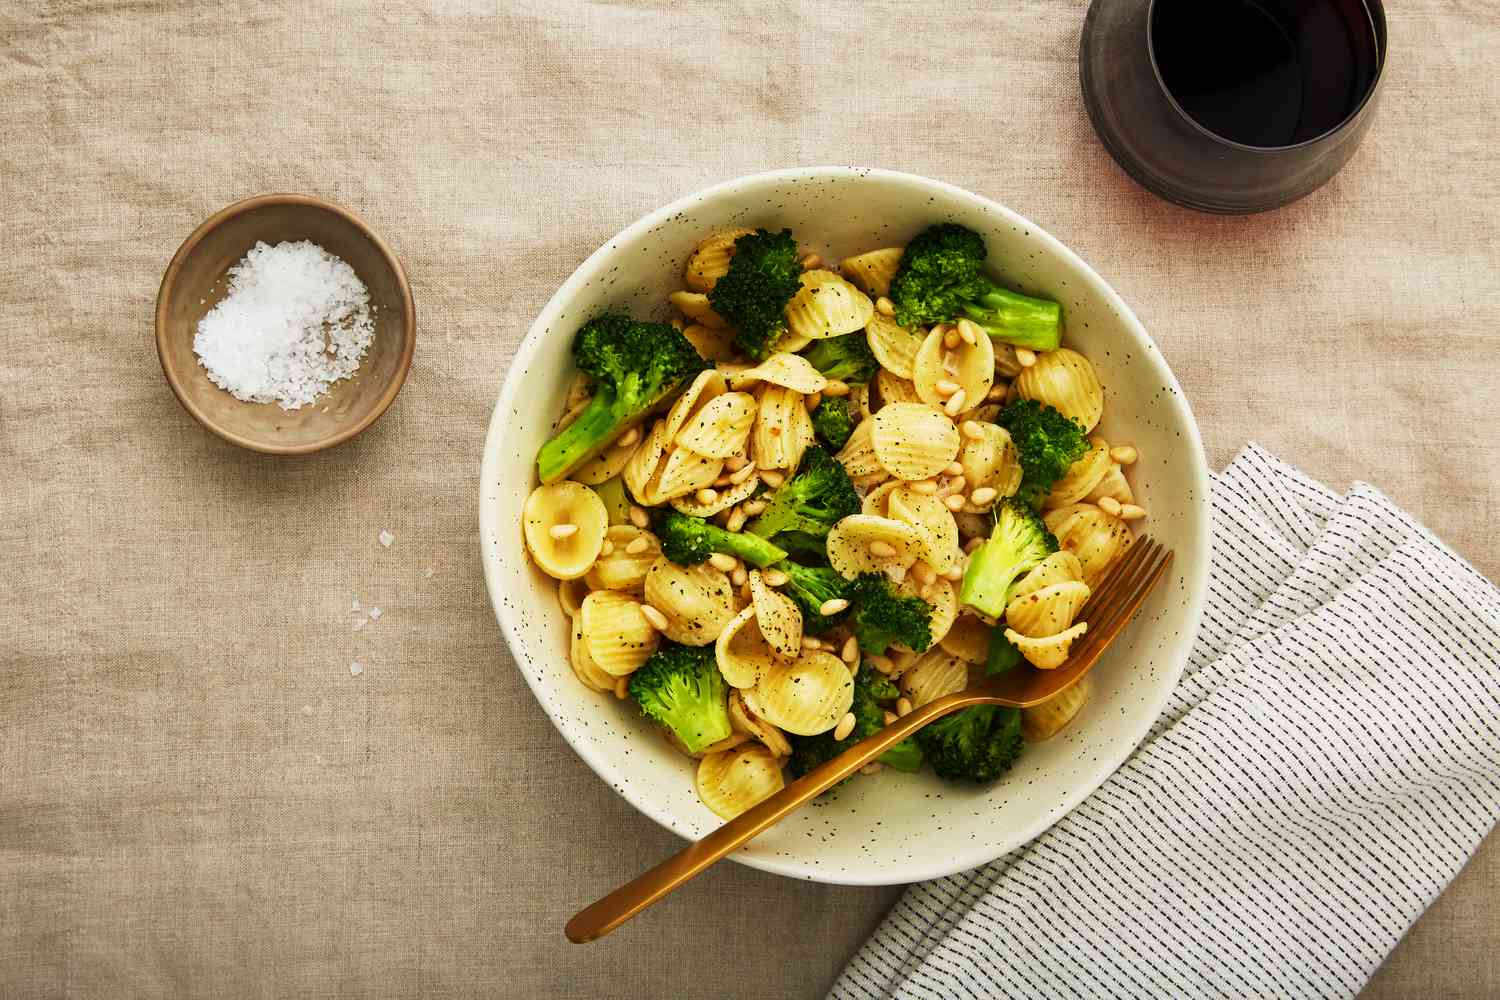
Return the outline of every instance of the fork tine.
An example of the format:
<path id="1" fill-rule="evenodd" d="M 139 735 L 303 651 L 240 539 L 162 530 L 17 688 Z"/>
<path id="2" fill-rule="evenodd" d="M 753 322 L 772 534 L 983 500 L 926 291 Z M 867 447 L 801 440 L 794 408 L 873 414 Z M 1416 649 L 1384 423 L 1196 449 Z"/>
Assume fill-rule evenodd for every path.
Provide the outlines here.
<path id="1" fill-rule="evenodd" d="M 1092 593 L 1077 616 L 1080 620 L 1092 621 L 1093 617 L 1101 610 L 1108 607 L 1119 591 L 1121 584 L 1130 573 L 1134 571 L 1139 562 L 1147 557 L 1156 543 L 1148 536 L 1142 536 L 1130 548 L 1123 559 L 1113 567 L 1107 576 Z"/>

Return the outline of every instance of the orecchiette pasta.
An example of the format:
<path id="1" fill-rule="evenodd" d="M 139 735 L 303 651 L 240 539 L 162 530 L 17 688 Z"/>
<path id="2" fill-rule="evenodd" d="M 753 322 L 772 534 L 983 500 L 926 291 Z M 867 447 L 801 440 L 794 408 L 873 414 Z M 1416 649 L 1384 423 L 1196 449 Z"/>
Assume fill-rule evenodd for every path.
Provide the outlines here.
<path id="1" fill-rule="evenodd" d="M 1053 737 L 1073 720 L 1088 700 L 1092 691 L 1092 678 L 1087 675 L 1043 703 L 1022 710 L 1022 735 L 1027 742 L 1039 742 Z"/>
<path id="2" fill-rule="evenodd" d="M 1043 502 L 1043 508 L 1054 509 L 1076 503 L 1086 498 L 1103 477 L 1111 464 L 1108 441 L 1096 436 L 1089 439 L 1089 450 L 1079 459 L 1072 464 L 1062 478 L 1056 481 Z"/>
<path id="3" fill-rule="evenodd" d="M 668 413 L 665 423 L 665 440 L 669 445 L 692 415 L 708 402 L 730 389 L 723 373 L 716 369 L 708 369 L 698 374 L 673 404 Z"/>
<path id="4" fill-rule="evenodd" d="M 751 436 L 752 452 L 756 466 L 761 469 L 796 469 L 807 447 L 814 442 L 815 436 L 802 394 L 793 390 L 767 384 L 758 391 L 759 411 Z"/>
<path id="5" fill-rule="evenodd" d="M 544 572 L 557 579 L 571 579 L 584 576 L 599 555 L 608 525 L 608 515 L 603 502 L 591 488 L 575 482 L 564 481 L 539 487 L 530 494 L 523 508 L 523 525 L 525 541 L 535 563 Z"/>
<path id="6" fill-rule="evenodd" d="M 673 507 L 679 511 L 694 517 L 707 518 L 726 510 L 751 497 L 760 488 L 761 482 L 758 476 L 753 474 L 739 484 L 732 484 L 716 492 L 715 498 L 709 502 L 698 501 L 694 495 L 673 498 L 670 502 Z"/>
<path id="7" fill-rule="evenodd" d="M 1079 622 L 1064 631 L 1043 637 L 1027 637 L 1009 627 L 1005 628 L 1005 636 L 1032 665 L 1040 669 L 1053 669 L 1061 665 L 1067 660 L 1073 641 L 1087 631 L 1087 622 Z"/>
<path id="8" fill-rule="evenodd" d="M 716 328 L 701 322 L 694 322 L 683 329 L 682 333 L 704 359 L 711 361 L 731 361 L 736 355 L 732 332 L 722 327 Z"/>
<path id="9" fill-rule="evenodd" d="M 677 291 L 669 295 L 670 304 L 692 322 L 716 330 L 726 327 L 726 321 L 713 310 L 707 295 L 701 292 Z"/>
<path id="10" fill-rule="evenodd" d="M 961 556 L 957 526 L 952 513 L 936 495 L 920 494 L 903 484 L 888 493 L 887 513 L 890 517 L 904 522 L 918 530 L 920 556 L 938 573 L 945 573 L 955 565 Z"/>
<path id="11" fill-rule="evenodd" d="M 848 475 L 856 479 L 878 473 L 885 474 L 877 458 L 872 441 L 873 419 L 868 417 L 857 423 L 848 440 L 836 457 Z"/>
<path id="12" fill-rule="evenodd" d="M 731 386 L 736 389 L 743 389 L 764 382 L 804 394 L 823 391 L 829 380 L 803 356 L 783 351 L 773 354 L 756 366 L 742 370 L 731 377 Z"/>
<path id="13" fill-rule="evenodd" d="M 777 662 L 774 651 L 755 623 L 755 607 L 752 603 L 740 611 L 720 633 L 715 644 L 715 654 L 717 665 L 726 682 L 734 688 L 751 688 Z"/>
<path id="14" fill-rule="evenodd" d="M 904 248 L 894 247 L 880 249 L 845 258 L 841 261 L 840 270 L 847 278 L 870 296 L 885 296 L 889 294 L 891 282 L 899 267 Z"/>
<path id="15" fill-rule="evenodd" d="M 919 480 L 931 477 L 944 470 L 957 456 L 960 446 L 960 433 L 943 411 L 933 406 L 915 403 L 897 403 L 881 407 L 872 419 L 871 441 L 880 465 L 898 479 Z"/>
<path id="16" fill-rule="evenodd" d="M 640 603 L 630 597 L 615 591 L 595 591 L 586 596 L 580 611 L 579 620 L 590 656 L 601 671 L 613 677 L 624 676 L 639 668 L 659 646 L 659 635 L 642 612 Z"/>
<path id="17" fill-rule="evenodd" d="M 813 269 L 801 274 L 801 288 L 786 307 L 786 322 L 790 333 L 813 340 L 845 335 L 863 329 L 874 313 L 873 301 L 852 284 L 832 271 Z"/>
<path id="18" fill-rule="evenodd" d="M 580 616 L 573 618 L 569 660 L 575 674 L 584 685 L 592 690 L 603 693 L 612 692 L 616 683 L 616 678 L 602 671 L 592 658 L 585 636 Z"/>
<path id="19" fill-rule="evenodd" d="M 713 398 L 697 410 L 676 433 L 674 440 L 676 444 L 697 454 L 711 458 L 726 459 L 743 451 L 747 438 L 756 418 L 757 405 L 753 396 L 744 392 L 728 392 Z"/>
<path id="20" fill-rule="evenodd" d="M 725 460 L 702 455 L 687 448 L 678 446 L 670 449 L 654 481 L 654 490 L 651 495 L 652 501 L 657 504 L 694 493 L 713 484 L 723 469 Z"/>
<path id="21" fill-rule="evenodd" d="M 793 749 L 786 737 L 778 728 L 757 716 L 745 706 L 741 693 L 737 690 L 731 690 L 728 696 L 728 712 L 732 727 L 737 731 L 757 740 L 776 757 L 789 757 Z"/>
<path id="22" fill-rule="evenodd" d="M 660 502 L 656 496 L 655 491 L 661 469 L 664 463 L 669 439 L 665 420 L 658 420 L 651 427 L 622 470 L 621 478 L 630 494 L 638 502 L 647 506 L 653 506 Z"/>
<path id="23" fill-rule="evenodd" d="M 1065 347 L 1038 355 L 1035 365 L 1021 371 L 1012 384 L 1013 389 L 1023 398 L 1034 399 L 1052 406 L 1081 425 L 1086 432 L 1093 429 L 1101 417 L 1103 408 L 1103 392 L 1092 364 L 1080 354 Z"/>
<path id="24" fill-rule="evenodd" d="M 702 240 L 688 262 L 684 277 L 685 283 L 692 289 L 702 292 L 709 292 L 720 277 L 728 272 L 731 258 L 734 254 L 736 240 L 753 232 L 747 229 L 732 229 L 710 235 Z"/>
<path id="25" fill-rule="evenodd" d="M 941 697 L 965 690 L 968 685 L 969 662 L 964 659 L 949 653 L 940 647 L 936 647 L 924 654 L 909 668 L 900 675 L 900 687 L 910 700 L 915 709 Z"/>
<path id="26" fill-rule="evenodd" d="M 993 343 L 987 335 L 977 336 L 973 345 L 962 339 L 952 349 L 946 347 L 944 329 L 935 326 L 923 342 L 914 360 L 912 379 L 918 396 L 923 402 L 942 405 L 956 393 L 942 390 L 955 386 L 964 393 L 962 410 L 970 410 L 984 401 L 993 385 L 995 370 L 995 356 Z"/>
<path id="27" fill-rule="evenodd" d="M 643 588 L 646 574 L 660 555 L 660 543 L 654 535 L 633 525 L 611 526 L 606 536 L 613 547 L 608 555 L 602 555 L 593 565 L 584 579 L 590 589 L 639 592 Z M 637 551 L 630 551 L 633 545 Z M 644 543 L 636 543 L 639 538 Z"/>
<path id="28" fill-rule="evenodd" d="M 558 595 L 559 603 L 565 613 L 570 617 L 576 617 L 580 612 L 582 603 L 590 588 L 585 579 L 575 579 L 558 581 Z"/>
<path id="29" fill-rule="evenodd" d="M 994 423 L 976 423 L 978 437 L 964 435 L 958 458 L 968 490 L 968 499 L 963 511 L 971 513 L 982 513 L 989 510 L 996 500 L 1015 495 L 1023 476 L 1014 442 L 1006 429 Z M 973 503 L 973 491 L 986 487 L 995 490 L 994 498 L 982 504 Z"/>
<path id="30" fill-rule="evenodd" d="M 900 326 L 892 319 L 877 313 L 869 319 L 866 325 L 866 337 L 873 354 L 882 368 L 901 379 L 910 380 L 913 375 L 916 355 L 925 337 L 925 333 Z"/>
<path id="31" fill-rule="evenodd" d="M 749 584 L 756 621 L 763 636 L 772 649 L 783 658 L 791 659 L 797 656 L 802 649 L 803 618 L 800 610 L 792 600 L 767 585 L 760 570 L 749 573 Z"/>
<path id="32" fill-rule="evenodd" d="M 923 402 L 913 382 L 908 379 L 902 378 L 885 369 L 881 369 L 877 374 L 874 381 L 877 408 L 896 403 L 919 403 Z"/>
<path id="33" fill-rule="evenodd" d="M 663 632 L 670 640 L 687 645 L 700 646 L 712 644 L 739 611 L 729 577 L 722 571 L 707 563 L 691 566 L 680 566 L 663 557 L 656 560 L 646 574 L 644 589 L 645 600 L 665 618 L 667 625 Z"/>
<path id="34" fill-rule="evenodd" d="M 1060 547 L 1076 555 L 1082 567 L 1083 580 L 1091 587 L 1096 586 L 1108 569 L 1134 543 L 1134 536 L 1125 522 L 1092 504 L 1078 503 L 1045 513 L 1044 522 L 1057 539 Z"/>
<path id="35" fill-rule="evenodd" d="M 745 703 L 755 714 L 787 732 L 805 736 L 818 734 L 834 728 L 849 709 L 853 696 L 853 678 L 848 668 L 839 657 L 823 651 L 807 651 L 791 662 L 778 662 L 751 688 L 742 692 Z"/>
<path id="36" fill-rule="evenodd" d="M 910 577 L 906 577 L 900 585 L 900 590 L 905 594 L 922 598 L 931 608 L 929 623 L 930 637 L 929 641 L 935 646 L 945 638 L 957 619 L 959 607 L 957 593 L 948 581 L 940 578 L 927 585 L 919 585 Z M 895 643 L 892 648 L 899 650 L 909 650 L 904 644 Z"/>
<path id="37" fill-rule="evenodd" d="M 1013 586 L 1005 612 L 1006 634 L 1012 641 L 1027 660 L 1040 669 L 1051 669 L 1061 665 L 1069 654 L 1072 640 L 1087 630 L 1084 623 L 1073 624 L 1090 593 L 1090 588 L 1081 579 L 1082 563 L 1069 552 L 1060 551 L 1050 555 Z"/>
<path id="38" fill-rule="evenodd" d="M 784 788 L 784 780 L 779 759 L 761 744 L 739 745 L 731 750 L 705 755 L 698 765 L 695 784 L 700 800 L 717 815 L 727 820 L 735 817 Z"/>
<path id="39" fill-rule="evenodd" d="M 903 571 L 917 560 L 922 541 L 916 530 L 906 523 L 887 518 L 859 514 L 843 518 L 830 531 L 825 542 L 830 566 L 848 580 L 864 573 L 873 573 L 897 569 Z"/>
<path id="40" fill-rule="evenodd" d="M 973 664 L 981 664 L 986 661 L 993 628 L 970 614 L 959 614 L 947 634 L 939 641 L 942 649 L 952 655 Z"/>

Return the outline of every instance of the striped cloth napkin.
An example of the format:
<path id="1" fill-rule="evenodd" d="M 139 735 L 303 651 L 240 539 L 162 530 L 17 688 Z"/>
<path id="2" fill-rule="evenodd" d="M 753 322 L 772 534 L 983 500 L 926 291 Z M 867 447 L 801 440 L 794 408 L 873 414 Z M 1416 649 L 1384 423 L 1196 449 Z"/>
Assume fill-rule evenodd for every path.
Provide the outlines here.
<path id="1" fill-rule="evenodd" d="M 1143 745 L 1098 791 L 1038 839 L 982 869 L 911 887 L 835 983 L 830 997 L 1353 997 L 1412 923 L 1452 879 L 1500 816 L 1500 591 L 1374 488 L 1359 483 L 1341 497 L 1251 444 L 1213 483 L 1214 553 L 1203 622 L 1182 681 Z"/>

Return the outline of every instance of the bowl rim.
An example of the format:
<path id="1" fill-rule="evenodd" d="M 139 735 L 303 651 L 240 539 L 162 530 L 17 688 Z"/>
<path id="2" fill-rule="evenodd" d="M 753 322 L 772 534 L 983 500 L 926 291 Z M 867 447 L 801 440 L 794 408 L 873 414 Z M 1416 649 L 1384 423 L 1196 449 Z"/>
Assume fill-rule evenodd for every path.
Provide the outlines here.
<path id="1" fill-rule="evenodd" d="M 1023 226 L 1091 282 L 1148 351 L 1151 363 L 1169 389 L 1168 401 L 1186 427 L 1185 437 L 1193 458 L 1191 476 L 1199 513 L 1197 537 L 1192 540 L 1200 584 L 1187 594 L 1188 620 L 1166 665 L 1164 681 L 1156 698 L 1142 706 L 1127 737 L 1116 742 L 1109 755 L 1101 755 L 1094 776 L 1064 790 L 1057 809 L 1013 829 L 1000 850 L 978 859 L 957 853 L 940 855 L 894 874 L 831 872 L 794 858 L 736 852 L 728 857 L 751 868 L 818 883 L 857 886 L 898 885 L 930 880 L 981 867 L 1039 836 L 1089 796 L 1135 752 L 1175 690 L 1197 636 L 1206 595 L 1211 538 L 1208 469 L 1199 428 L 1180 385 L 1139 319 L 1113 288 L 1084 260 L 1044 229 L 1002 204 L 953 184 L 910 173 L 873 167 L 816 166 L 777 169 L 736 177 L 683 196 L 635 221 L 601 244 L 572 273 L 543 306 L 512 358 L 493 411 L 482 454 L 479 488 L 480 547 L 488 596 L 519 672 L 558 733 L 600 779 L 644 815 L 685 840 L 695 836 L 633 783 L 611 784 L 605 773 L 612 763 L 600 748 L 574 738 L 545 693 L 541 678 L 526 669 L 521 638 L 524 624 L 505 600 L 500 576 L 510 550 L 524 560 L 519 542 L 514 548 L 484 544 L 499 526 L 494 523 L 498 504 L 486 499 L 486 484 L 496 481 L 507 425 L 505 414 L 518 405 L 525 374 L 547 337 L 547 319 L 580 291 L 613 249 L 696 205 L 746 185 L 821 178 L 877 178 L 941 191 L 989 210 L 1002 222 Z"/>
<path id="2" fill-rule="evenodd" d="M 229 443 L 258 453 L 278 455 L 304 455 L 319 452 L 346 442 L 364 431 L 385 413 L 405 383 L 414 354 L 416 335 L 416 316 L 413 296 L 406 272 L 390 246 L 356 214 L 339 204 L 311 195 L 281 192 L 248 197 L 224 207 L 197 226 L 176 251 L 161 279 L 154 314 L 154 334 L 160 364 L 167 381 L 179 403 L 204 428 Z M 372 410 L 362 418 L 317 441 L 296 445 L 267 444 L 250 439 L 214 422 L 187 394 L 182 373 L 167 359 L 167 317 L 181 270 L 189 256 L 212 231 L 236 216 L 274 205 L 296 205 L 324 210 L 348 222 L 375 247 L 395 276 L 400 295 L 404 340 L 395 371 Z"/>

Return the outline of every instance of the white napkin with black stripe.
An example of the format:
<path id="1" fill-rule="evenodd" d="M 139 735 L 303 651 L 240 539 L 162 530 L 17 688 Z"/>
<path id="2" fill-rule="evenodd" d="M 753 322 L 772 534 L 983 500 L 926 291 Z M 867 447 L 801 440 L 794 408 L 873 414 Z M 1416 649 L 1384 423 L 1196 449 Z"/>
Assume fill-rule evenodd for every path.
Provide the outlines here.
<path id="1" fill-rule="evenodd" d="M 1183 679 L 1143 745 L 1093 796 L 1034 841 L 982 869 L 911 887 L 832 987 L 835 1000 L 880 997 L 1353 997 L 1415 920 L 1453 878 L 1500 816 L 1500 591 L 1374 488 L 1359 483 L 1341 497 L 1251 444 L 1213 483 L 1214 553 L 1203 623 Z"/>

